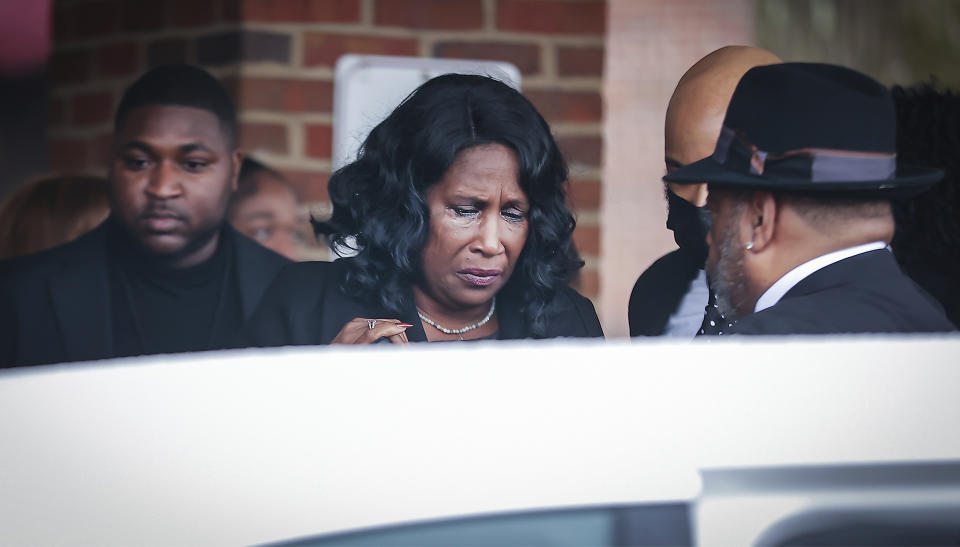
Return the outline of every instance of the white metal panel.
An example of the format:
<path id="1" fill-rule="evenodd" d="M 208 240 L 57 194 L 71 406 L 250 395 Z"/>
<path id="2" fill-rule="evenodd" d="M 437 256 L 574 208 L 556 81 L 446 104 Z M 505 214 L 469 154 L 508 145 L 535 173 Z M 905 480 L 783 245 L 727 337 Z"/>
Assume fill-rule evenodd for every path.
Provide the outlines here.
<path id="1" fill-rule="evenodd" d="M 0 381 L 0 544 L 246 544 L 419 519 L 533 508 L 692 499 L 699 493 L 698 469 L 722 467 L 960 459 L 960 437 L 957 433 L 960 338 L 716 340 L 711 343 L 521 343 L 427 344 L 406 348 L 247 350 L 3 371 Z"/>

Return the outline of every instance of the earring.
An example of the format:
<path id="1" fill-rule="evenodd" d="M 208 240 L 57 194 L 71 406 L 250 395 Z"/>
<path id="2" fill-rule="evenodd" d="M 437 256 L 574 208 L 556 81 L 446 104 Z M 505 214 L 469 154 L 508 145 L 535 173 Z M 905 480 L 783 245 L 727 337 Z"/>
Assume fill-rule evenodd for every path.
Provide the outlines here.
<path id="1" fill-rule="evenodd" d="M 754 243 L 753 241 L 749 241 L 746 245 L 746 250 L 752 250 L 754 247 Z"/>

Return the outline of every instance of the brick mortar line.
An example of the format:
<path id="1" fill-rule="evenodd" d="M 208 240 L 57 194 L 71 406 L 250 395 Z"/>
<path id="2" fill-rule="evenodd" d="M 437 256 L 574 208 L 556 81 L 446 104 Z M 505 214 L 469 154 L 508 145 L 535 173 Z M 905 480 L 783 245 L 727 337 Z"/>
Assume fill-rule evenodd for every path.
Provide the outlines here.
<path id="1" fill-rule="evenodd" d="M 51 85 L 50 92 L 52 96 L 58 96 L 66 94 L 73 94 L 86 92 L 107 91 L 116 91 L 124 89 L 135 81 L 145 70 L 124 76 L 96 77 L 84 82 L 74 82 Z M 221 80 L 228 78 L 241 76 L 240 63 L 233 63 L 217 67 L 204 67 L 210 74 Z"/>
<path id="2" fill-rule="evenodd" d="M 573 207 L 571 210 L 577 222 L 578 227 L 584 226 L 587 227 L 600 227 L 601 225 L 599 221 L 600 211 L 596 208 L 581 208 Z"/>
<path id="3" fill-rule="evenodd" d="M 543 71 L 542 77 L 550 81 L 555 81 L 558 79 L 559 65 L 558 45 L 551 43 L 550 46 L 541 46 L 541 60 Z"/>
<path id="4" fill-rule="evenodd" d="M 593 165 L 575 162 L 568 160 L 570 162 L 569 167 L 570 173 L 570 177 L 574 179 L 581 179 L 602 180 L 603 166 L 599 165 Z"/>
<path id="5" fill-rule="evenodd" d="M 369 26 L 374 26 L 375 14 L 374 0 L 361 0 L 360 9 L 360 23 Z"/>
<path id="6" fill-rule="evenodd" d="M 220 23 L 206 26 L 173 28 L 148 31 L 122 31 L 118 33 L 56 41 L 54 50 L 110 45 L 123 41 L 131 41 L 143 43 L 159 40 L 180 38 L 184 39 L 195 38 L 209 34 L 236 31 L 262 32 L 289 35 L 310 32 L 319 32 L 344 35 L 361 34 L 356 31 L 382 38 L 397 38 L 416 39 L 432 43 L 447 41 L 482 43 L 491 41 L 525 45 L 572 47 L 589 47 L 606 49 L 606 38 L 602 35 L 525 34 L 498 31 L 494 32 L 405 29 L 401 27 L 364 27 L 351 24 L 271 23 Z"/>
<path id="7" fill-rule="evenodd" d="M 603 136 L 603 121 L 599 122 L 548 122 L 551 130 L 556 137 L 573 136 Z"/>
<path id="8" fill-rule="evenodd" d="M 428 39 L 424 39 L 423 37 L 417 37 L 417 50 L 419 56 L 428 58 L 432 57 L 432 51 L 435 43 Z"/>
<path id="9" fill-rule="evenodd" d="M 498 34 L 492 37 L 458 34 L 436 33 L 421 33 L 415 37 L 423 42 L 432 46 L 444 42 L 453 42 L 473 44 L 484 44 L 492 41 L 505 43 L 509 45 L 532 46 L 537 46 L 543 50 L 550 49 L 557 44 L 548 37 L 529 37 L 522 39 L 505 40 L 502 35 Z"/>
<path id="10" fill-rule="evenodd" d="M 248 62 L 244 63 L 243 72 L 243 77 L 268 78 L 281 78 L 299 80 L 333 81 L 335 74 L 335 67 L 298 67 L 290 65 L 283 65 L 271 62 Z"/>
<path id="11" fill-rule="evenodd" d="M 212 75 L 220 78 L 232 76 L 247 77 L 270 77 L 309 80 L 332 81 L 335 75 L 335 67 L 303 67 L 303 42 L 302 35 L 291 35 L 291 55 L 289 64 L 283 64 L 273 61 L 239 61 L 218 67 L 204 66 Z M 541 48 L 541 57 L 553 58 L 553 60 L 540 59 L 545 72 L 533 75 L 522 75 L 523 89 L 543 90 L 592 91 L 603 92 L 603 78 L 588 76 L 564 76 L 557 73 L 548 73 L 557 68 L 551 48 Z M 125 76 L 96 76 L 92 81 L 64 84 L 55 88 L 77 90 L 101 86 L 126 85 L 132 82 L 140 72 Z M 419 45 L 421 57 L 429 57 L 434 43 L 422 41 Z M 145 67 L 147 63 L 145 47 L 140 56 L 141 66 Z"/>
<path id="12" fill-rule="evenodd" d="M 259 77 L 282 78 L 297 80 L 308 80 L 333 81 L 335 76 L 335 67 L 297 67 L 269 62 L 249 62 L 244 64 L 242 75 L 246 77 Z M 572 91 L 603 92 L 603 78 L 591 77 L 560 76 L 553 78 L 548 78 L 542 75 L 521 75 L 523 82 L 523 90 L 550 91 L 556 90 L 565 91 Z M 468 59 L 444 58 L 455 61 Z"/>
<path id="13" fill-rule="evenodd" d="M 539 90 L 548 91 L 553 90 L 576 91 L 590 91 L 603 92 L 603 79 L 596 77 L 568 76 L 555 76 L 551 78 L 538 75 L 532 75 L 523 77 L 523 91 Z"/>
<path id="14" fill-rule="evenodd" d="M 255 109 L 243 109 L 238 111 L 239 122 L 260 123 L 268 123 L 284 125 L 309 124 L 325 124 L 332 125 L 334 120 L 333 113 L 313 112 L 302 113 Z M 551 129 L 556 137 L 589 136 L 603 136 L 603 123 L 569 123 L 561 122 L 550 124 Z M 52 126 L 51 134 L 58 133 L 67 128 L 81 131 L 105 126 L 108 122 L 98 124 L 78 126 L 72 123 L 64 125 Z M 59 89 L 55 95 L 62 95 L 66 93 Z M 72 110 L 73 105 L 68 103 L 67 108 Z M 62 101 L 65 97 L 59 97 Z"/>
<path id="15" fill-rule="evenodd" d="M 559 75 L 558 52 L 558 47 L 565 45 L 557 43 L 549 37 L 538 37 L 534 39 L 511 42 L 511 45 L 538 46 L 541 73 L 533 75 L 522 75 L 525 89 L 528 78 L 542 85 L 560 85 L 570 78 L 578 83 L 598 87 L 602 87 L 602 78 L 592 77 L 572 77 Z M 436 36 L 423 36 L 419 38 L 419 51 L 422 56 L 430 57 L 435 46 L 439 43 L 451 40 L 463 43 L 481 43 L 490 41 L 465 39 L 461 36 L 441 37 Z"/>
<path id="16" fill-rule="evenodd" d="M 304 56 L 305 40 L 303 32 L 296 32 L 294 33 L 289 33 L 290 39 L 290 52 L 289 65 L 298 68 L 302 68 L 304 64 Z"/>
<path id="17" fill-rule="evenodd" d="M 239 122 L 262 123 L 293 124 L 301 123 L 306 124 L 327 124 L 332 125 L 333 121 L 333 113 L 304 113 L 284 112 L 254 109 L 247 109 L 238 111 Z"/>
<path id="18" fill-rule="evenodd" d="M 585 180 L 599 182 L 603 182 L 603 168 L 598 166 L 594 167 L 583 165 L 582 164 L 575 169 L 571 167 L 570 179 Z"/>
<path id="19" fill-rule="evenodd" d="M 600 226 L 600 211 L 597 209 L 585 209 L 583 210 L 578 210 L 575 216 L 577 222 L 577 226 L 594 227 Z"/>
<path id="20" fill-rule="evenodd" d="M 602 172 L 603 166 L 601 165 L 582 163 L 568 157 L 566 157 L 568 163 L 569 173 L 569 178 L 576 179 L 588 179 L 588 175 L 591 180 L 604 180 L 601 178 L 593 179 L 592 173 Z"/>
<path id="21" fill-rule="evenodd" d="M 264 161 L 273 167 L 283 169 L 306 170 L 326 173 L 330 173 L 332 169 L 332 160 L 311 159 L 303 158 L 298 160 L 287 155 L 269 151 L 265 151 L 257 157 L 262 157 Z"/>
<path id="22" fill-rule="evenodd" d="M 264 78 L 281 78 L 295 80 L 333 81 L 335 76 L 335 67 L 298 67 L 290 65 L 283 65 L 271 62 L 245 62 L 240 70 L 243 77 Z M 522 86 L 524 91 L 581 91 L 603 93 L 603 79 L 596 77 L 565 76 L 549 77 L 541 75 L 521 75 L 523 82 Z"/>
<path id="23" fill-rule="evenodd" d="M 595 130 L 592 124 L 587 124 L 583 127 L 577 127 L 569 125 L 565 125 L 559 128 L 559 124 L 550 124 L 551 130 L 556 140 L 561 140 L 565 138 L 590 137 L 598 137 L 602 139 L 603 135 L 602 131 Z"/>
<path id="24" fill-rule="evenodd" d="M 460 41 L 471 42 L 502 41 L 540 45 L 595 47 L 605 48 L 606 42 L 604 35 L 550 34 L 495 30 L 490 31 L 473 29 L 461 31 L 438 29 L 413 29 L 372 25 L 368 27 L 360 23 L 311 23 L 293 22 L 289 23 L 249 22 L 231 23 L 220 22 L 196 27 L 178 27 L 144 31 L 122 31 L 111 34 L 62 40 L 55 40 L 55 51 L 80 47 L 95 47 L 123 41 L 133 41 L 142 43 L 171 38 L 194 38 L 213 33 L 233 31 L 256 31 L 289 34 L 296 32 L 327 32 L 333 34 L 352 34 L 358 31 L 380 37 L 410 38 L 437 41 Z"/>
<path id="25" fill-rule="evenodd" d="M 266 22 L 248 22 L 242 22 L 241 29 L 247 30 L 286 33 L 291 32 L 324 32 L 334 34 L 348 34 L 358 31 L 378 37 L 411 38 L 432 40 L 475 41 L 503 41 L 537 43 L 545 42 L 556 45 L 605 47 L 606 41 L 604 34 L 527 33 L 512 31 L 477 29 L 458 30 L 440 29 L 416 29 L 394 26 L 372 25 L 368 27 L 357 23 Z"/>
<path id="26" fill-rule="evenodd" d="M 123 41 L 133 41 L 141 43 L 146 43 L 158 40 L 174 38 L 194 38 L 208 34 L 229 31 L 239 31 L 245 28 L 237 23 L 216 23 L 211 25 L 192 27 L 183 27 L 145 31 L 122 31 L 117 33 L 81 38 L 75 38 L 59 41 L 54 38 L 54 52 L 66 49 L 67 50 L 82 47 L 95 47 L 112 44 Z"/>
<path id="27" fill-rule="evenodd" d="M 301 162 L 306 160 L 306 152 L 307 142 L 305 125 L 302 123 L 285 123 L 288 140 L 288 155 L 290 158 Z"/>
<path id="28" fill-rule="evenodd" d="M 496 0 L 482 0 L 482 8 L 484 16 L 483 30 L 488 31 L 496 31 L 497 11 L 497 5 Z"/>

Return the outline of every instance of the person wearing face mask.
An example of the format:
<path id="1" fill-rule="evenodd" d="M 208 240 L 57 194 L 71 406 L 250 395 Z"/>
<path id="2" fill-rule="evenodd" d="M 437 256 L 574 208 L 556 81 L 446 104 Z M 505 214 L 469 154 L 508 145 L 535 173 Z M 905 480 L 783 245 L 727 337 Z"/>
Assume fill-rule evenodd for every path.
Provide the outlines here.
<path id="1" fill-rule="evenodd" d="M 345 257 L 332 262 L 295 263 L 281 271 L 246 328 L 248 342 L 258 346 L 394 343 L 603 336 L 593 304 L 568 286 L 570 278 L 583 264 L 573 250 L 574 218 L 565 203 L 566 165 L 545 121 L 526 98 L 506 84 L 485 76 L 449 74 L 434 78 L 419 87 L 367 136 L 355 161 L 334 173 L 328 185 L 333 211 L 329 220 L 313 223 L 335 252 Z"/>
<path id="2" fill-rule="evenodd" d="M 720 314 L 705 316 L 705 310 L 713 305 L 704 266 L 708 252 L 706 237 L 710 227 L 710 215 L 706 208 L 707 184 L 679 184 L 667 183 L 665 189 L 668 207 L 667 228 L 673 231 L 678 249 L 658 259 L 637 280 L 631 294 L 628 307 L 628 317 L 631 336 L 667 336 L 692 338 L 698 334 L 720 334 L 726 325 Z M 754 66 L 779 63 L 780 59 L 766 50 L 744 46 L 728 46 L 708 54 L 689 69 L 680 80 L 668 104 L 665 123 L 665 164 L 668 173 L 708 156 L 713 153 L 721 128 L 727 105 L 741 76 Z"/>

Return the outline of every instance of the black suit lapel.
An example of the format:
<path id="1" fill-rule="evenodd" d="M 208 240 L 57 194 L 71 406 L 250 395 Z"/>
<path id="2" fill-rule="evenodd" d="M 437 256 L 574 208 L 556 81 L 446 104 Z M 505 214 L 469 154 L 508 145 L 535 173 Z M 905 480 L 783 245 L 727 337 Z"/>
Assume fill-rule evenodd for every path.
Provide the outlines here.
<path id="1" fill-rule="evenodd" d="M 528 338 L 530 336 L 526 324 L 517 304 L 520 299 L 515 295 L 503 295 L 496 299 L 498 327 L 497 338 L 501 340 Z"/>
<path id="2" fill-rule="evenodd" d="M 235 273 L 237 283 L 240 294 L 242 317 L 244 321 L 250 318 L 264 293 L 271 283 L 281 267 L 290 261 L 278 255 L 240 234 L 228 224 L 224 224 L 221 237 L 221 244 L 233 245 L 234 253 L 232 268 Z"/>
<path id="3" fill-rule="evenodd" d="M 110 291 L 106 257 L 104 229 L 102 225 L 85 237 L 84 243 L 73 248 L 74 252 L 64 257 L 62 271 L 50 277 L 49 284 L 50 297 L 68 360 L 80 360 L 101 359 L 111 356 L 113 351 Z"/>

